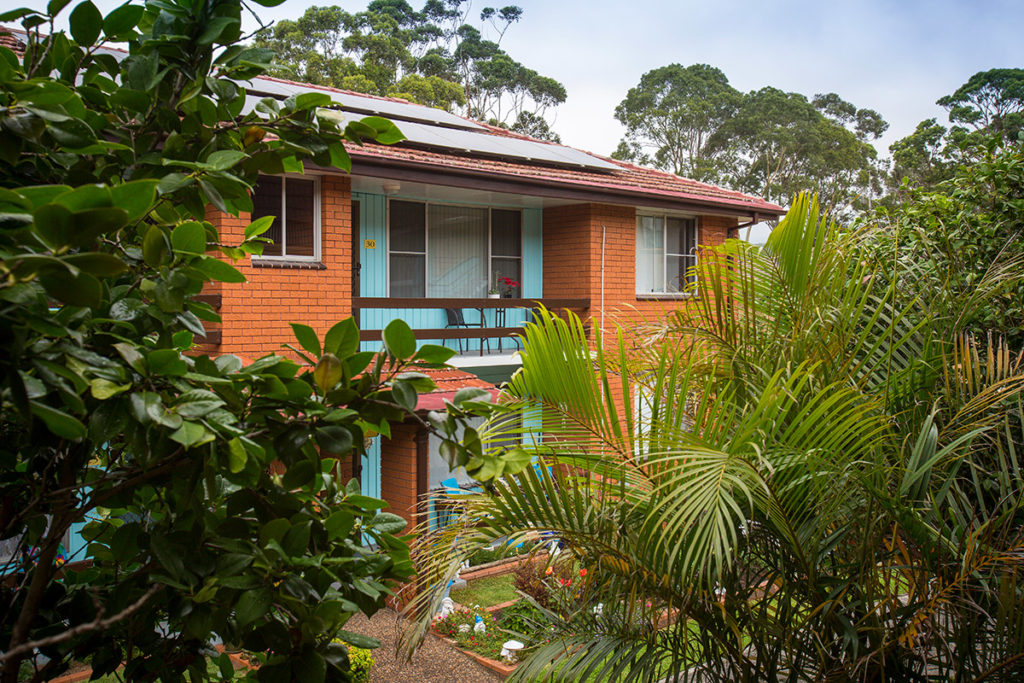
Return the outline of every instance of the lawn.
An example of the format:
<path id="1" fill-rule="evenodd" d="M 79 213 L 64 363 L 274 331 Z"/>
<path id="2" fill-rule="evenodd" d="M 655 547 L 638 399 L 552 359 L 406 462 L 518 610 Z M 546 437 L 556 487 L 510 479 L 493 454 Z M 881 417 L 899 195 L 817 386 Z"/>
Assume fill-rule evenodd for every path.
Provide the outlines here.
<path id="1" fill-rule="evenodd" d="M 471 580 L 467 582 L 467 588 L 451 591 L 450 596 L 455 602 L 465 606 L 471 606 L 478 605 L 482 607 L 487 607 L 515 600 L 520 597 L 513 586 L 513 576 L 510 572 Z"/>

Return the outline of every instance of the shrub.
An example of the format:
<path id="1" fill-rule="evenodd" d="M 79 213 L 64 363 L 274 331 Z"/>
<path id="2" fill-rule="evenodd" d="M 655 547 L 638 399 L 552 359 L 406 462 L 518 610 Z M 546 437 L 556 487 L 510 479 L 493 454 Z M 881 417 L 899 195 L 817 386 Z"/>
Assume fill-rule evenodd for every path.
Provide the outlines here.
<path id="1" fill-rule="evenodd" d="M 548 625 L 543 613 L 535 606 L 526 600 L 521 600 L 501 610 L 498 619 L 501 628 L 513 635 L 521 635 L 530 639 Z"/>
<path id="2" fill-rule="evenodd" d="M 508 545 L 491 548 L 484 548 L 477 551 L 471 556 L 468 561 L 470 566 L 478 566 L 501 559 L 529 554 L 537 545 L 537 541 L 525 541 L 517 546 Z"/>
<path id="3" fill-rule="evenodd" d="M 516 567 L 513 571 L 514 576 L 513 583 L 517 590 L 533 599 L 537 604 L 546 609 L 551 609 L 555 607 L 553 591 L 556 585 L 570 585 L 576 576 L 571 566 L 567 564 L 552 565 L 547 567 L 536 562 L 525 562 Z"/>
<path id="4" fill-rule="evenodd" d="M 367 649 L 349 646 L 349 662 L 353 683 L 369 683 L 371 670 L 375 662 L 374 658 L 371 651 Z"/>

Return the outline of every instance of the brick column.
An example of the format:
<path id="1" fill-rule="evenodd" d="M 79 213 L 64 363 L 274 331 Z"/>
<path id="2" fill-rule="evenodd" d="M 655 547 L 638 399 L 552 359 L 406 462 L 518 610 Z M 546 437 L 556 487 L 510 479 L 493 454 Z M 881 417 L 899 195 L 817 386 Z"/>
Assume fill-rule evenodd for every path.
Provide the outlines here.
<path id="1" fill-rule="evenodd" d="M 410 523 L 410 530 L 418 521 L 417 510 L 420 496 L 426 492 L 428 467 L 427 463 L 428 451 L 428 434 L 420 425 L 410 422 L 392 425 L 391 439 L 383 439 L 381 443 L 381 497 L 389 503 L 391 512 L 402 516 Z"/>

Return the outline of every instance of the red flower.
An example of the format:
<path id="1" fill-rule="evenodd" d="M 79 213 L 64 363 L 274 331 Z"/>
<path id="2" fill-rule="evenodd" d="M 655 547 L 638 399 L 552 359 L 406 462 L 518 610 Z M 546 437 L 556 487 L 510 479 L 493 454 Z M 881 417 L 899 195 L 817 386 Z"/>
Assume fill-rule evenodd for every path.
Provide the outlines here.
<path id="1" fill-rule="evenodd" d="M 571 586 L 573 580 L 569 579 L 560 578 L 559 581 L 561 586 L 565 587 L 567 586 Z"/>
<path id="2" fill-rule="evenodd" d="M 583 568 L 579 570 L 579 576 L 582 578 L 586 576 L 587 574 L 587 569 Z"/>
<path id="3" fill-rule="evenodd" d="M 545 571 L 545 575 L 551 575 L 553 572 L 553 568 L 554 567 L 548 566 Z"/>

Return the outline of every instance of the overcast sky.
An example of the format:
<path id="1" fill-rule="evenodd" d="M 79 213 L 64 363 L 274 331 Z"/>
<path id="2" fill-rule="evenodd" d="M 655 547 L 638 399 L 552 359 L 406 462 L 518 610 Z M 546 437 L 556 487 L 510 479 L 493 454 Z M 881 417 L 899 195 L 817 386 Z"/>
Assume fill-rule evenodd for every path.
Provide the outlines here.
<path id="1" fill-rule="evenodd" d="M 945 112 L 933 103 L 954 90 L 976 72 L 996 67 L 1024 67 L 1024 0 L 886 0 L 831 2 L 827 0 L 639 0 L 612 2 L 605 0 L 503 0 L 496 2 L 474 1 L 474 13 L 484 6 L 515 2 L 524 8 L 523 20 L 508 31 L 502 44 L 511 56 L 528 66 L 565 84 L 569 100 L 557 110 L 554 128 L 567 144 L 606 155 L 615 149 L 623 131 L 612 115 L 615 107 L 646 71 L 675 62 L 685 65 L 707 63 L 722 69 L 736 89 L 747 91 L 769 85 L 811 96 L 820 92 L 835 92 L 858 106 L 877 109 L 892 126 L 878 147 L 884 155 L 892 141 L 911 133 L 918 122 L 933 116 L 945 121 Z M 307 0 L 287 0 L 282 6 L 260 11 L 268 18 L 296 18 L 312 3 Z M 337 4 L 352 12 L 366 7 L 366 0 L 343 0 Z M 417 9 L 421 2 L 409 0 Z"/>
<path id="2" fill-rule="evenodd" d="M 912 132 L 918 121 L 935 116 L 945 123 L 945 112 L 933 103 L 940 97 L 953 91 L 976 72 L 997 67 L 1024 67 L 1024 0 L 845 0 L 637 0 L 613 2 L 606 0 L 474 0 L 474 14 L 487 5 L 517 2 L 524 10 L 523 20 L 508 31 L 502 45 L 514 59 L 565 84 L 569 100 L 555 111 L 554 128 L 566 144 L 605 155 L 613 152 L 624 131 L 613 116 L 615 107 L 646 71 L 675 62 L 682 64 L 706 63 L 721 68 L 735 88 L 745 92 L 769 85 L 807 95 L 833 91 L 857 106 L 875 109 L 890 123 L 890 130 L 876 145 L 885 157 L 892 142 Z M 276 8 L 257 8 L 264 19 L 298 18 L 312 0 L 288 0 Z M 337 4 L 352 12 L 365 8 L 368 0 L 340 0 Z M 113 0 L 95 0 L 104 12 L 120 3 Z M 418 10 L 423 0 L 408 0 Z"/>

